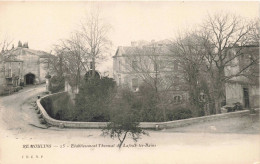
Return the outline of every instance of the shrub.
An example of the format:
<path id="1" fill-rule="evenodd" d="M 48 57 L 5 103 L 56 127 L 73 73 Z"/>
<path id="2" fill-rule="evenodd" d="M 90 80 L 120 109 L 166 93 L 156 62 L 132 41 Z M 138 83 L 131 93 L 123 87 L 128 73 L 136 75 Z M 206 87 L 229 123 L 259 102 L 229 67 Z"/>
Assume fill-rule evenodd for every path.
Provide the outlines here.
<path id="1" fill-rule="evenodd" d="M 237 102 L 232 105 L 234 105 L 233 109 L 234 107 L 234 110 L 242 110 L 243 108 L 242 104 L 239 102 Z"/>
<path id="2" fill-rule="evenodd" d="M 148 85 L 141 85 L 139 91 L 137 96 L 136 94 L 136 98 L 137 100 L 134 105 L 139 107 L 136 110 L 138 111 L 140 119 L 140 121 L 145 122 L 165 121 L 164 120 L 163 110 L 167 110 L 161 106 L 160 105 L 161 102 L 159 100 L 159 93 L 155 91 L 156 90 L 152 87 Z"/>
<path id="3" fill-rule="evenodd" d="M 233 106 L 225 106 L 225 107 L 227 110 L 227 112 L 233 112 L 239 110 L 243 110 L 243 107 L 241 103 L 239 102 L 235 102 L 237 103 L 233 103 Z"/>
<path id="4" fill-rule="evenodd" d="M 42 98 L 41 103 L 43 107 L 46 111 L 48 114 L 49 115 L 52 117 L 53 117 L 53 110 L 52 105 L 53 107 L 52 100 L 50 97 L 47 97 L 43 99 Z"/>
<path id="5" fill-rule="evenodd" d="M 193 117 L 192 116 L 192 112 L 191 110 L 184 107 L 181 107 L 177 108 L 167 112 L 167 116 L 170 121 L 175 120 L 185 119 Z"/>
<path id="6" fill-rule="evenodd" d="M 124 89 L 119 91 L 116 98 L 115 96 L 112 100 L 112 101 L 109 106 L 109 113 L 110 121 L 107 126 L 107 127 L 102 130 L 104 136 L 109 136 L 114 139 L 116 137 L 119 141 L 119 146 L 118 146 L 120 149 L 127 136 L 131 137 L 136 143 L 141 136 L 142 135 L 149 135 L 139 127 L 140 120 L 138 112 L 136 112 L 136 108 L 139 106 L 135 106 L 136 96 L 129 90 Z"/>
<path id="7" fill-rule="evenodd" d="M 84 82 L 81 86 L 79 90 L 79 94 L 77 95 L 75 100 L 76 110 L 76 119 L 79 121 L 108 121 L 109 119 L 108 111 L 107 110 L 109 102 L 110 104 L 110 99 L 113 94 L 116 84 L 114 80 L 111 78 L 105 77 L 101 79 L 98 78 L 90 79 Z"/>
<path id="8" fill-rule="evenodd" d="M 50 91 L 53 93 L 55 93 L 63 91 L 65 86 L 65 81 L 64 77 L 60 76 L 53 76 L 50 80 Z"/>

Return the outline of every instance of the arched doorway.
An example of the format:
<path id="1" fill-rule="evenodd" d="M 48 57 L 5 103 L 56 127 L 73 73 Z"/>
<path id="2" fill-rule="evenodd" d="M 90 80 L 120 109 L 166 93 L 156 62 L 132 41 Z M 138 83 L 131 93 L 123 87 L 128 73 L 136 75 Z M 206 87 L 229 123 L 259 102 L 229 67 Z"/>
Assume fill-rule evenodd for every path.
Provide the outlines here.
<path id="1" fill-rule="evenodd" d="M 25 84 L 27 85 L 34 84 L 35 80 L 35 75 L 31 73 L 27 73 L 29 74 L 26 74 L 24 78 L 25 80 Z"/>

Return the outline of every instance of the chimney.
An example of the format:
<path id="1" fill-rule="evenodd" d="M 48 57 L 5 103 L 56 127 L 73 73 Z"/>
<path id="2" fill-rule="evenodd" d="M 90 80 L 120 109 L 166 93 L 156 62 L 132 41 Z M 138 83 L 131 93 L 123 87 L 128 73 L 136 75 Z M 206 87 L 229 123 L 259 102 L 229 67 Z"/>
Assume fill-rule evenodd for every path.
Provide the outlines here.
<path id="1" fill-rule="evenodd" d="M 90 65 L 90 70 L 93 70 L 93 62 L 91 60 Z"/>
<path id="2" fill-rule="evenodd" d="M 131 44 L 132 47 L 137 47 L 137 42 L 136 41 L 132 41 Z"/>

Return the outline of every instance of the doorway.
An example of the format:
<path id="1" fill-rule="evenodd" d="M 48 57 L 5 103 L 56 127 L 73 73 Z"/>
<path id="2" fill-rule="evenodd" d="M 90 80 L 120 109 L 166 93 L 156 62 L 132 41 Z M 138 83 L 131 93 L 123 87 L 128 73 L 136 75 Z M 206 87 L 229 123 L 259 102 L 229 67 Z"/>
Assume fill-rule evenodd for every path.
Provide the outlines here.
<path id="1" fill-rule="evenodd" d="M 31 73 L 29 73 L 25 75 L 25 84 L 28 85 L 34 84 L 35 80 L 35 75 Z"/>
<path id="2" fill-rule="evenodd" d="M 249 101 L 249 92 L 248 88 L 243 88 L 244 102 L 244 106 L 245 108 L 249 108 L 249 104 L 250 106 Z"/>

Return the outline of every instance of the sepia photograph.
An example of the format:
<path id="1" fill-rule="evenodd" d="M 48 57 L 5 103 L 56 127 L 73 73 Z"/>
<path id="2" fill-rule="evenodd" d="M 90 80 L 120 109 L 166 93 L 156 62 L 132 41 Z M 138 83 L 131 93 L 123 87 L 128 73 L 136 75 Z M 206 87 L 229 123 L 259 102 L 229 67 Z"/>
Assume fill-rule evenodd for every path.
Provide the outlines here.
<path id="1" fill-rule="evenodd" d="M 0 164 L 84 164 L 88 163 L 101 164 L 107 163 L 120 164 L 260 164 L 260 119 L 259 57 L 260 21 L 259 17 L 260 5 L 259 1 L 56 1 L 0 1 Z"/>

